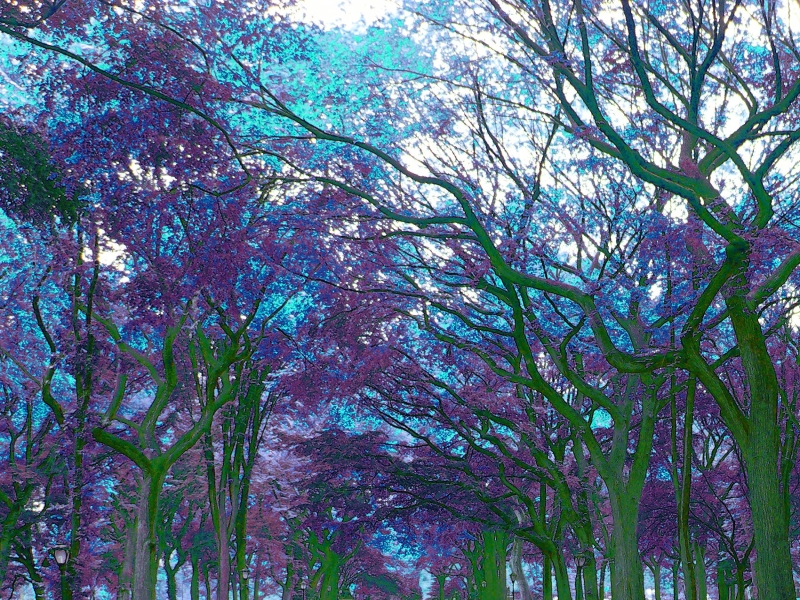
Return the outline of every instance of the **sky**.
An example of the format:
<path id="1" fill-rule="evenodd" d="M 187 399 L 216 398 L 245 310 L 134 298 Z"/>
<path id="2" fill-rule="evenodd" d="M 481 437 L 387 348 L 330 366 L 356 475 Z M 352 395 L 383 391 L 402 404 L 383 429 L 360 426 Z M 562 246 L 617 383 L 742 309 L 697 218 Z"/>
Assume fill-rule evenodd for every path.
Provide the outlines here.
<path id="1" fill-rule="evenodd" d="M 396 13 L 399 9 L 400 0 L 301 0 L 298 10 L 301 20 L 312 23 L 327 29 L 341 27 L 350 30 L 361 30 L 388 15 Z"/>

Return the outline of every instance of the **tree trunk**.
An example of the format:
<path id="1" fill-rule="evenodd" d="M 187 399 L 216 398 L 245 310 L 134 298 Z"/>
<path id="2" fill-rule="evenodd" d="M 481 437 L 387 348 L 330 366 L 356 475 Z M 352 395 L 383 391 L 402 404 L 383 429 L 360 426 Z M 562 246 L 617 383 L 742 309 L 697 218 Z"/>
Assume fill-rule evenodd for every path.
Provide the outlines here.
<path id="1" fill-rule="evenodd" d="M 600 571 L 598 586 L 598 596 L 601 600 L 605 600 L 606 595 L 605 592 L 605 579 L 607 567 L 607 562 L 602 560 L 602 565 Z"/>
<path id="2" fill-rule="evenodd" d="M 654 562 L 652 569 L 654 581 L 654 600 L 661 600 L 661 566 L 658 562 Z"/>
<path id="3" fill-rule="evenodd" d="M 9 563 L 13 540 L 17 533 L 16 526 L 23 507 L 24 503 L 17 502 L 11 509 L 4 520 L 0 529 L 0 582 L 6 581 L 6 573 Z"/>
<path id="4" fill-rule="evenodd" d="M 583 592 L 585 600 L 598 600 L 598 586 L 596 562 L 591 558 L 582 570 L 583 580 Z"/>
<path id="5" fill-rule="evenodd" d="M 195 553 L 191 553 L 191 567 L 192 571 L 191 575 L 190 596 L 191 600 L 199 600 L 199 577 L 200 573 L 199 566 L 199 557 Z"/>
<path id="6" fill-rule="evenodd" d="M 552 562 L 549 556 L 545 554 L 543 557 L 543 567 L 542 565 L 543 573 L 543 600 L 552 600 L 553 596 L 552 577 Z"/>
<path id="7" fill-rule="evenodd" d="M 137 508 L 136 519 L 136 528 L 135 551 L 133 564 L 132 595 L 133 600 L 156 600 L 156 588 L 158 567 L 157 554 L 157 541 L 155 529 L 158 511 L 158 501 L 163 477 L 161 473 L 151 474 L 143 473 L 140 489 L 140 500 Z"/>
<path id="8" fill-rule="evenodd" d="M 742 295 L 734 295 L 726 300 L 738 344 L 750 394 L 750 416 L 747 431 L 741 431 L 741 426 L 730 427 L 743 451 L 748 482 L 756 555 L 754 567 L 754 579 L 760 600 L 796 598 L 790 550 L 788 508 L 785 503 L 780 475 L 780 454 L 781 444 L 778 414 L 778 381 L 757 314 Z"/>
<path id="9" fill-rule="evenodd" d="M 755 580 L 759 599 L 768 600 L 772 598 L 795 598 L 795 588 L 793 579 L 790 552 L 788 520 L 786 516 L 787 508 L 784 504 L 780 488 L 778 473 L 778 451 L 765 444 L 761 445 L 755 440 L 746 456 L 756 555 L 754 567 Z M 755 431 L 756 427 L 752 429 L 754 438 L 762 438 Z"/>
<path id="10" fill-rule="evenodd" d="M 676 439 L 677 433 L 677 415 L 674 396 L 672 400 L 672 446 L 674 475 L 673 480 L 675 485 L 678 527 L 678 537 L 684 580 L 684 592 L 685 600 L 698 600 L 698 589 L 689 528 L 690 498 L 692 474 L 693 438 L 694 406 L 698 380 L 694 377 L 690 377 L 687 384 L 686 404 L 684 418 L 682 446 L 682 459 L 678 456 Z M 677 464 L 681 463 L 680 477 L 678 477 Z"/>
<path id="11" fill-rule="evenodd" d="M 680 568 L 679 561 L 677 560 L 673 562 L 672 570 L 673 578 L 673 600 L 679 600 L 679 572 Z"/>
<path id="12" fill-rule="evenodd" d="M 693 544 L 693 550 L 695 565 L 695 571 L 697 587 L 697 595 L 700 600 L 707 600 L 707 577 L 705 563 L 705 549 L 698 543 Z"/>
<path id="13" fill-rule="evenodd" d="M 483 531 L 483 562 L 484 580 L 487 584 L 480 597 L 488 599 L 505 598 L 507 593 L 506 588 L 506 563 L 508 536 L 504 531 Z"/>
<path id="14" fill-rule="evenodd" d="M 119 600 L 130 600 L 133 578 L 133 572 L 136 548 L 136 515 L 134 514 L 132 519 L 128 520 L 126 517 L 125 528 L 126 532 L 124 550 L 124 555 L 119 574 Z"/>
<path id="15" fill-rule="evenodd" d="M 510 562 L 511 572 L 516 576 L 516 585 L 519 589 L 520 600 L 533 600 L 529 584 L 522 567 L 522 562 L 523 540 L 515 536 L 513 543 Z"/>
<path id="16" fill-rule="evenodd" d="M 219 513 L 219 527 L 217 532 L 218 566 L 217 600 L 229 600 L 230 582 L 230 573 L 229 528 L 228 518 L 225 512 L 225 497 L 224 486 L 220 485 L 221 489 L 219 493 L 221 500 L 221 509 Z"/>
<path id="17" fill-rule="evenodd" d="M 614 527 L 611 538 L 612 548 L 612 555 L 614 562 L 612 574 L 612 597 L 616 600 L 644 600 L 644 576 L 642 563 L 639 556 L 637 531 L 639 503 L 639 497 L 633 498 L 624 491 L 621 493 L 609 491 Z"/>
<path id="18" fill-rule="evenodd" d="M 561 554 L 558 554 L 553 557 L 552 564 L 556 582 L 556 592 L 559 599 L 566 598 L 571 598 L 571 593 L 567 568 L 565 563 Z"/>

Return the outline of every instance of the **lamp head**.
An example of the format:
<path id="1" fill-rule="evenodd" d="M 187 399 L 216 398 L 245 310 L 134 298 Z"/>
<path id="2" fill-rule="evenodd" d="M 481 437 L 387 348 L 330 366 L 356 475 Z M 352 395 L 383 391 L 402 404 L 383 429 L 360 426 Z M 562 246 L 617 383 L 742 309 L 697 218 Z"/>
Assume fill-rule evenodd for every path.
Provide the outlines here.
<path id="1" fill-rule="evenodd" d="M 69 549 L 65 546 L 55 546 L 52 551 L 54 558 L 56 562 L 59 566 L 65 566 L 69 559 Z"/>

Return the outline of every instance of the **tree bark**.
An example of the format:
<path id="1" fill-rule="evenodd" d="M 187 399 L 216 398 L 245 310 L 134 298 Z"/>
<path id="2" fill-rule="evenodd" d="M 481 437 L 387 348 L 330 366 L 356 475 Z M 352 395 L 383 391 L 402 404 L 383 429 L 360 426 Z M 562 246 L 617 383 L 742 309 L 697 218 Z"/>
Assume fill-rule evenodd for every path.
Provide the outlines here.
<path id="1" fill-rule="evenodd" d="M 156 588 L 158 567 L 157 554 L 156 522 L 158 513 L 158 502 L 164 475 L 157 471 L 153 473 L 143 473 L 140 488 L 140 499 L 136 515 L 136 532 L 132 582 L 132 600 L 156 600 Z"/>
<path id="2" fill-rule="evenodd" d="M 638 547 L 637 529 L 639 505 L 639 496 L 632 497 L 624 492 L 620 493 L 609 491 L 609 495 L 612 511 L 614 527 L 612 534 L 612 556 L 614 563 L 611 580 L 612 588 L 612 597 L 616 600 L 644 600 L 644 576 L 642 563 L 640 559 Z"/>
<path id="3" fill-rule="evenodd" d="M 199 600 L 199 577 L 200 573 L 199 562 L 199 558 L 193 551 L 191 554 L 191 567 L 192 571 L 191 573 L 190 596 L 191 600 Z"/>
<path id="4" fill-rule="evenodd" d="M 763 600 L 796 598 L 790 550 L 788 508 L 785 504 L 780 473 L 780 430 L 778 419 L 778 383 L 776 374 L 756 312 L 749 307 L 745 299 L 734 295 L 725 302 L 729 309 L 750 393 L 750 418 L 746 438 L 737 440 L 743 449 L 748 481 L 756 555 L 754 575 L 759 598 Z"/>
<path id="5" fill-rule="evenodd" d="M 698 542 L 693 545 L 693 550 L 697 588 L 697 595 L 700 600 L 707 600 L 707 577 L 705 563 L 705 549 Z"/>
<path id="6" fill-rule="evenodd" d="M 563 557 L 560 553 L 552 557 L 552 562 L 556 583 L 556 592 L 559 599 L 572 597 L 570 588 L 568 572 Z"/>
<path id="7" fill-rule="evenodd" d="M 544 600 L 552 600 L 553 595 L 552 576 L 552 562 L 549 556 L 545 554 L 543 557 L 542 572 L 543 570 L 543 596 Z"/>

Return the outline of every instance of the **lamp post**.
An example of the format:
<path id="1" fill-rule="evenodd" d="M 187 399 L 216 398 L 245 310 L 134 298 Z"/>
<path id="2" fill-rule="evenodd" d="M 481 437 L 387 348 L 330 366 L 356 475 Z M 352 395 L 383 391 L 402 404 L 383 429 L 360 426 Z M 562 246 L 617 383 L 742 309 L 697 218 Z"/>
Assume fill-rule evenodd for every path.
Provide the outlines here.
<path id="1" fill-rule="evenodd" d="M 60 545 L 54 547 L 52 550 L 53 557 L 60 570 L 60 578 L 61 596 L 63 600 L 69 597 L 66 588 L 67 582 L 65 577 L 66 567 L 69 560 L 69 550 L 67 546 Z"/>
<path id="2" fill-rule="evenodd" d="M 587 557 L 582 553 L 575 554 L 576 574 L 575 584 L 576 596 L 576 600 L 584 600 L 583 589 L 582 571 L 587 562 Z"/>
<path id="3" fill-rule="evenodd" d="M 303 600 L 306 600 L 306 591 L 308 587 L 308 583 L 304 580 L 302 580 L 300 584 L 302 592 L 302 596 Z"/>
<path id="4" fill-rule="evenodd" d="M 246 565 L 241 569 L 240 573 L 242 593 L 242 598 L 249 598 L 249 591 L 248 582 L 250 575 L 250 569 Z"/>
<path id="5" fill-rule="evenodd" d="M 512 571 L 510 575 L 510 577 L 512 584 L 512 600 L 515 600 L 515 588 L 516 574 Z"/>

